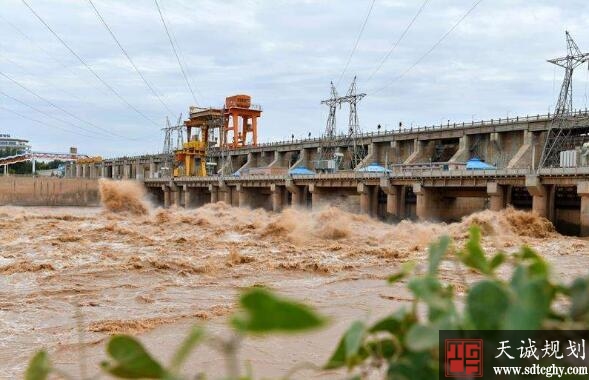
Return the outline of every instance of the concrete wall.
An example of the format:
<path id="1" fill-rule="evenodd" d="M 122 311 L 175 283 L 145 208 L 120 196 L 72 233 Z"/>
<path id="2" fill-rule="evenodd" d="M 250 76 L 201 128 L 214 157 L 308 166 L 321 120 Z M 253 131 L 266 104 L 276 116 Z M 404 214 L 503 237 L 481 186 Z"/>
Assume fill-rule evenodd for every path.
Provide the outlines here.
<path id="1" fill-rule="evenodd" d="M 31 177 L 0 177 L 0 205 L 35 206 L 96 206 L 100 204 L 98 188 L 98 181 L 94 179 L 47 178 Z"/>

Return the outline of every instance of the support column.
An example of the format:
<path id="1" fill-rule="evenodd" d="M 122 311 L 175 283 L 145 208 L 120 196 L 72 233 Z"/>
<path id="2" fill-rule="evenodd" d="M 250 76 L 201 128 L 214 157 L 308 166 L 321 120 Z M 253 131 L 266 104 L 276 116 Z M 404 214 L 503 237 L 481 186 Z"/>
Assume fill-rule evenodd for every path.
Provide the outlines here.
<path id="1" fill-rule="evenodd" d="M 164 193 L 164 208 L 169 208 L 171 204 L 171 196 L 170 192 L 171 192 L 170 188 L 166 186 L 162 186 L 162 189 Z"/>
<path id="2" fill-rule="evenodd" d="M 219 200 L 220 200 L 226 203 L 231 206 L 232 205 L 231 188 L 227 186 L 225 182 L 221 181 L 219 181 L 219 192 L 220 192 L 219 196 Z"/>
<path id="3" fill-rule="evenodd" d="M 580 236 L 583 237 L 589 236 L 589 181 L 584 182 L 577 183 L 577 194 L 581 197 L 580 216 Z"/>
<path id="4" fill-rule="evenodd" d="M 153 158 L 151 158 L 149 164 L 149 178 L 155 178 L 156 166 L 154 161 Z"/>
<path id="5" fill-rule="evenodd" d="M 172 190 L 173 196 L 173 205 L 176 207 L 181 207 L 182 192 L 181 188 L 177 187 L 173 192 Z"/>
<path id="6" fill-rule="evenodd" d="M 389 178 L 383 177 L 381 180 L 380 187 L 387 196 L 386 211 L 387 217 L 391 217 L 397 219 L 401 219 L 405 217 L 405 187 L 397 185 L 392 185 Z"/>
<path id="7" fill-rule="evenodd" d="M 440 205 L 441 198 L 439 193 L 440 189 L 426 188 L 421 183 L 417 183 L 413 185 L 413 191 L 416 196 L 416 214 L 419 220 L 425 220 L 435 218 L 439 216 L 438 212 Z"/>
<path id="8" fill-rule="evenodd" d="M 272 207 L 274 212 L 279 212 L 282 210 L 285 191 L 285 187 L 279 186 L 275 184 L 271 184 L 272 200 Z"/>
<path id="9" fill-rule="evenodd" d="M 219 200 L 219 187 L 217 186 L 209 185 L 210 197 L 210 202 L 213 203 L 217 203 Z"/>
<path id="10" fill-rule="evenodd" d="M 299 186 L 295 185 L 293 180 L 288 178 L 285 182 L 285 187 L 287 191 L 291 193 L 291 205 L 292 207 L 301 206 L 303 202 L 303 192 L 301 188 Z"/>
<path id="11" fill-rule="evenodd" d="M 105 178 L 107 173 L 106 167 L 104 163 L 101 163 L 100 166 L 100 174 L 101 178 Z"/>
<path id="12" fill-rule="evenodd" d="M 359 183 L 357 186 L 357 190 L 360 195 L 360 212 L 364 214 L 370 215 L 372 214 L 373 192 L 371 188 L 367 185 L 363 183 Z"/>
<path id="13" fill-rule="evenodd" d="M 238 206 L 241 208 L 245 208 L 250 206 L 250 200 L 248 195 L 247 189 L 242 186 L 242 185 L 238 184 L 236 187 L 236 191 L 238 192 Z"/>
<path id="14" fill-rule="evenodd" d="M 140 164 L 140 160 L 138 159 L 137 158 L 135 174 L 135 178 L 142 181 L 144 178 L 143 165 Z"/>
<path id="15" fill-rule="evenodd" d="M 541 183 L 540 178 L 536 175 L 527 175 L 525 181 L 526 188 L 533 198 L 532 210 L 540 216 L 548 218 L 552 213 L 549 209 L 549 201 L 550 195 L 547 191 L 547 188 Z"/>
<path id="16" fill-rule="evenodd" d="M 81 166 L 81 173 L 82 171 L 81 176 L 84 178 L 86 178 L 88 173 L 87 170 L 87 166 L 88 165 L 84 164 L 82 165 Z"/>
<path id="17" fill-rule="evenodd" d="M 191 206 L 192 202 L 192 193 L 190 189 L 187 185 L 183 185 L 184 199 L 184 208 L 188 208 Z"/>
<path id="18" fill-rule="evenodd" d="M 318 210 L 320 206 L 321 200 L 321 189 L 317 186 L 314 184 L 310 184 L 309 187 L 309 192 L 311 193 L 312 209 L 313 210 Z"/>
<path id="19" fill-rule="evenodd" d="M 506 204 L 505 199 L 505 191 L 504 187 L 495 182 L 488 182 L 487 185 L 487 193 L 489 196 L 489 209 L 492 211 L 499 211 L 505 208 Z"/>
<path id="20" fill-rule="evenodd" d="M 127 180 L 128 178 L 129 180 L 129 166 L 126 160 L 123 164 L 123 179 Z"/>

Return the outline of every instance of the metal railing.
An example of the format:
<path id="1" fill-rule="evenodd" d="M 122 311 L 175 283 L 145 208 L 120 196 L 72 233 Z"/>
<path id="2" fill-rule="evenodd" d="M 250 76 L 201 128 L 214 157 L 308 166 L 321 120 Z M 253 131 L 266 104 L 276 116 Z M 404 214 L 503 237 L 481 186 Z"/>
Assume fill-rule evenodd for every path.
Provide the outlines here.
<path id="1" fill-rule="evenodd" d="M 421 126 L 399 129 L 370 131 L 358 135 L 358 138 L 363 138 L 409 134 L 430 131 L 440 131 L 480 127 L 494 126 L 541 121 L 550 121 L 554 114 L 549 113 L 543 114 L 510 117 L 476 121 L 456 123 L 442 123 L 438 125 Z M 324 135 L 320 137 L 316 137 L 297 139 L 285 140 L 263 143 L 258 143 L 255 147 L 251 146 L 241 147 L 233 150 L 243 150 L 276 146 L 298 144 L 306 144 L 320 141 L 324 139 Z M 585 117 L 589 118 L 589 109 L 572 110 L 570 116 L 576 118 Z M 342 141 L 349 138 L 346 134 L 338 134 L 335 139 Z"/>

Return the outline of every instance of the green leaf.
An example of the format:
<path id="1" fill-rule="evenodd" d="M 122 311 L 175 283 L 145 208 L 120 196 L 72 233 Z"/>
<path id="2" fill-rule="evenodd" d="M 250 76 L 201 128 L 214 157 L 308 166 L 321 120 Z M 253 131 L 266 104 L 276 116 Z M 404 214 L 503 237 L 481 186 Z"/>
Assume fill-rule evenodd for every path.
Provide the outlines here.
<path id="1" fill-rule="evenodd" d="M 265 333 L 274 331 L 291 332 L 307 330 L 319 327 L 325 324 L 325 319 L 314 312 L 311 308 L 306 305 L 277 297 L 267 290 L 260 288 L 253 288 L 241 296 L 240 303 L 246 315 L 235 316 L 232 320 L 232 325 L 238 330 L 242 332 L 259 333 Z"/>
<path id="2" fill-rule="evenodd" d="M 570 288 L 571 299 L 571 303 L 570 314 L 573 319 L 578 321 L 586 317 L 589 312 L 589 276 L 584 278 L 577 278 L 573 283 Z"/>
<path id="3" fill-rule="evenodd" d="M 430 322 L 446 316 L 455 312 L 453 301 L 453 293 L 451 287 L 443 287 L 439 280 L 435 277 L 431 276 L 424 276 L 414 278 L 409 282 L 408 286 L 416 298 L 424 301 L 428 307 L 428 315 Z"/>
<path id="4" fill-rule="evenodd" d="M 459 257 L 464 264 L 484 274 L 490 274 L 491 272 L 490 265 L 480 244 L 481 236 L 480 228 L 473 225 L 470 229 L 470 237 L 462 253 L 459 254 Z"/>
<path id="5" fill-rule="evenodd" d="M 345 336 L 345 354 L 347 359 L 354 357 L 358 352 L 363 341 L 366 328 L 364 324 L 360 321 L 355 321 L 352 325 L 348 331 Z"/>
<path id="6" fill-rule="evenodd" d="M 428 352 L 407 352 L 403 357 L 398 360 L 391 362 L 388 369 L 386 378 L 390 380 L 402 380 L 425 379 L 438 379 L 438 360 L 436 359 L 432 360 L 431 354 Z"/>
<path id="7" fill-rule="evenodd" d="M 495 255 L 490 262 L 490 268 L 492 271 L 494 270 L 504 263 L 507 257 L 504 253 L 500 252 Z"/>
<path id="8" fill-rule="evenodd" d="M 112 336 L 107 345 L 107 352 L 114 361 L 114 363 L 106 363 L 103 368 L 110 374 L 120 378 L 133 379 L 147 378 L 150 379 L 162 379 L 167 376 L 166 372 L 159 363 L 150 356 L 141 344 L 131 336 L 122 335 Z"/>
<path id="9" fill-rule="evenodd" d="M 510 330 L 533 330 L 540 329 L 543 321 L 549 313 L 551 304 L 554 296 L 554 289 L 546 279 L 542 278 L 529 279 L 520 280 L 513 288 L 516 298 L 506 313 L 503 329 Z"/>
<path id="10" fill-rule="evenodd" d="M 51 366 L 47 352 L 43 351 L 38 351 L 33 357 L 30 361 L 25 374 L 25 380 L 45 380 L 48 376 L 51 371 Z"/>
<path id="11" fill-rule="evenodd" d="M 447 251 L 450 243 L 450 236 L 444 236 L 437 241 L 438 242 L 432 243 L 429 247 L 429 268 L 428 273 L 433 276 L 437 273 L 440 263 L 443 257 Z"/>
<path id="12" fill-rule="evenodd" d="M 432 349 L 438 346 L 439 338 L 439 329 L 429 325 L 415 324 L 409 330 L 407 334 L 406 340 L 406 344 L 409 349 L 416 352 Z"/>
<path id="13" fill-rule="evenodd" d="M 336 349 L 324 367 L 326 369 L 333 369 L 342 367 L 346 365 L 350 368 L 357 364 L 367 357 L 364 355 L 359 355 L 360 348 L 362 347 L 362 343 L 365 336 L 366 328 L 364 324 L 360 321 L 356 321 L 349 327 L 340 340 Z"/>
<path id="14" fill-rule="evenodd" d="M 364 347 L 360 350 L 367 353 L 369 352 L 379 357 L 387 359 L 391 358 L 397 350 L 392 340 L 390 339 L 381 339 L 383 340 L 371 341 L 366 343 L 365 348 Z"/>
<path id="15" fill-rule="evenodd" d="M 527 270 L 529 275 L 532 276 L 541 277 L 547 279 L 549 275 L 549 267 L 545 260 L 529 247 L 523 246 L 521 249 L 521 255 L 523 259 L 529 263 Z"/>
<path id="16" fill-rule="evenodd" d="M 467 310 L 476 329 L 483 330 L 492 330 L 499 329 L 502 321 L 507 310 L 510 305 L 510 300 L 509 295 L 502 285 L 496 281 L 484 280 L 474 285 L 468 293 L 467 300 Z"/>
<path id="17" fill-rule="evenodd" d="M 373 324 L 374 325 L 368 329 L 369 333 L 385 332 L 389 332 L 390 334 L 399 336 L 409 327 L 407 326 L 416 320 L 413 314 L 409 313 L 406 308 L 402 307 L 392 314 L 380 320 Z"/>
<path id="18" fill-rule="evenodd" d="M 414 268 L 415 268 L 416 264 L 415 262 L 410 261 L 402 264 L 400 270 L 392 275 L 388 277 L 387 281 L 391 284 L 403 279 L 410 275 Z"/>
<path id="19" fill-rule="evenodd" d="M 188 336 L 184 340 L 180 346 L 175 353 L 173 359 L 172 357 L 171 366 L 172 370 L 176 371 L 180 369 L 181 366 L 194 348 L 201 340 L 204 335 L 204 330 L 198 326 L 194 326 L 191 330 Z"/>

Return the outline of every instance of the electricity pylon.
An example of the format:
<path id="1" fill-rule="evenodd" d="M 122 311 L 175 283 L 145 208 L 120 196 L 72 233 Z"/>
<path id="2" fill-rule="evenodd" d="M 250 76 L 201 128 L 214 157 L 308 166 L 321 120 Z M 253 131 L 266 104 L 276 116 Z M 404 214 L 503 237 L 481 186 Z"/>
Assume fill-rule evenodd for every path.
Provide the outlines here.
<path id="1" fill-rule="evenodd" d="M 566 150 L 574 148 L 574 139 L 572 135 L 572 124 L 570 118 L 570 114 L 572 110 L 572 80 L 574 69 L 589 60 L 589 53 L 582 53 L 570 35 L 566 30 L 567 50 L 567 56 L 549 60 L 547 61 L 565 69 L 565 74 L 553 117 L 544 146 L 538 169 L 559 166 L 560 152 Z"/>

